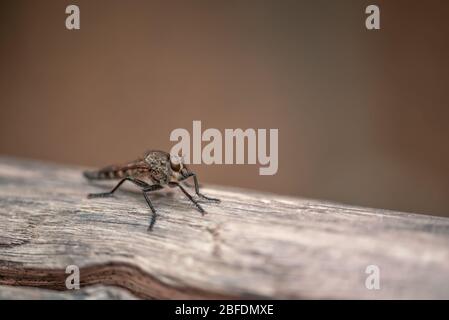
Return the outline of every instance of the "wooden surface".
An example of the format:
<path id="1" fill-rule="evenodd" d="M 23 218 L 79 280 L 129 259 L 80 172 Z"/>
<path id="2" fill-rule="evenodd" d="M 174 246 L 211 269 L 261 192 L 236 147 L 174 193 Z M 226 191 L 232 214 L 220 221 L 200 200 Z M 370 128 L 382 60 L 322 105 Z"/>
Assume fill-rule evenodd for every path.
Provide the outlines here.
<path id="1" fill-rule="evenodd" d="M 150 213 L 143 197 L 133 186 L 117 192 L 114 198 L 86 199 L 87 193 L 109 190 L 114 182 L 91 184 L 82 177 L 82 169 L 4 157 L 0 161 L 0 298 L 129 298 L 189 298 L 363 298 L 449 298 L 449 219 L 445 218 L 364 208 L 327 202 L 286 197 L 243 190 L 203 186 L 204 193 L 222 200 L 221 204 L 203 204 L 208 213 L 203 218 L 177 190 L 162 191 L 152 195 L 153 202 L 160 215 L 152 233 L 147 231 Z M 65 270 L 68 265 L 78 265 L 81 270 L 81 291 L 47 291 L 65 289 Z M 365 286 L 367 265 L 377 265 L 380 269 L 380 290 L 368 290 Z M 40 291 L 28 287 L 47 289 Z"/>
<path id="2" fill-rule="evenodd" d="M 129 293 L 129 291 L 125 289 L 100 285 L 94 285 L 92 286 L 88 286 L 79 290 L 75 290 L 59 291 L 39 288 L 12 286 L 0 286 L 0 300 L 43 300 L 41 299 L 50 300 L 134 300 L 138 298 Z"/>

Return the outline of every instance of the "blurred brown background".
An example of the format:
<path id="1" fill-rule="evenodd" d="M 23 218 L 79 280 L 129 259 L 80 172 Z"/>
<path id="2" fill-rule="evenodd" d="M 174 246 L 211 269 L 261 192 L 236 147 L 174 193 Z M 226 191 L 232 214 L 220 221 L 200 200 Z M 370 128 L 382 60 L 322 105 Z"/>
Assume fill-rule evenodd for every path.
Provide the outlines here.
<path id="1" fill-rule="evenodd" d="M 169 134 L 175 127 L 191 130 L 192 120 L 202 120 L 204 128 L 279 128 L 279 170 L 276 176 L 258 176 L 258 166 L 224 165 L 194 167 L 202 181 L 266 190 L 284 194 L 326 199 L 361 205 L 438 215 L 449 215 L 449 62 L 449 1 L 424 1 L 250 1 L 31 1 L 1 0 L 0 5 L 0 153 L 65 163 L 97 166 L 133 159 L 149 148 L 169 150 L 173 144 L 169 140 Z M 370 4 L 379 4 L 381 11 L 381 31 L 365 30 L 365 7 Z M 81 11 L 81 31 L 70 31 L 65 28 L 65 7 L 70 4 L 78 4 Z"/>

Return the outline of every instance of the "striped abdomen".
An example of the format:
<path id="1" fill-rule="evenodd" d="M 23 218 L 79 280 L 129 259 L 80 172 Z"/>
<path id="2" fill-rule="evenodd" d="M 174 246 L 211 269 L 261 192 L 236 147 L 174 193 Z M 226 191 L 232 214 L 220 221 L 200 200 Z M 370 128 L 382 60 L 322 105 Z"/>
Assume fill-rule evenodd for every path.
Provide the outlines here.
<path id="1" fill-rule="evenodd" d="M 86 171 L 83 173 L 86 178 L 90 180 L 98 180 L 117 179 L 121 179 L 130 176 L 137 177 L 141 176 L 148 175 L 149 169 L 143 162 L 139 161 L 139 162 L 132 163 L 122 166 L 109 166 L 96 171 Z"/>

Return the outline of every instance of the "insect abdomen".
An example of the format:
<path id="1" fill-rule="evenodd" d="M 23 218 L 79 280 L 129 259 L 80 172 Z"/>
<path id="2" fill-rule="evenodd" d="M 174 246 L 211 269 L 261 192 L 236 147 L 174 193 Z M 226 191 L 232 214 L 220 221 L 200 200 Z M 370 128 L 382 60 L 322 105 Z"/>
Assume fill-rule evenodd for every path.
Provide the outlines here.
<path id="1" fill-rule="evenodd" d="M 96 171 L 87 171 L 83 173 L 86 178 L 90 180 L 100 180 L 121 179 L 129 176 L 140 177 L 148 175 L 150 169 L 140 160 L 138 160 L 124 165 L 118 166 L 116 165 L 108 166 Z"/>
<path id="2" fill-rule="evenodd" d="M 116 168 L 106 168 L 96 171 L 86 171 L 83 173 L 86 178 L 90 180 L 99 180 L 118 179 L 123 178 L 129 175 L 131 175 L 130 174 L 129 170 L 123 170 Z"/>

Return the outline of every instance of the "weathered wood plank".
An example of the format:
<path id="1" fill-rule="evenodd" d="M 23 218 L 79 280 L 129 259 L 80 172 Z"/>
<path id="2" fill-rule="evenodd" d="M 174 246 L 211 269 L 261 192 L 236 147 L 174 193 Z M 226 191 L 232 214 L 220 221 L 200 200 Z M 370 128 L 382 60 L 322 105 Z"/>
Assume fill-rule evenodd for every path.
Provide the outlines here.
<path id="1" fill-rule="evenodd" d="M 93 285 L 78 290 L 62 291 L 49 290 L 45 289 L 29 287 L 7 286 L 0 286 L 0 300 L 133 300 L 137 299 L 125 289 L 107 286 L 97 285 Z"/>
<path id="2" fill-rule="evenodd" d="M 357 207 L 327 202 L 287 197 L 242 190 L 217 187 L 204 188 L 205 194 L 223 199 L 221 204 L 203 204 L 209 214 L 202 217 L 182 195 L 172 190 L 159 192 L 151 197 L 160 215 L 153 232 L 147 232 L 150 213 L 142 196 L 131 187 L 126 191 L 118 192 L 114 198 L 98 199 L 86 199 L 86 193 L 108 190 L 113 184 L 92 184 L 83 179 L 80 168 L 55 165 L 3 157 L 0 161 L 0 285 L 16 285 L 65 290 L 65 268 L 69 265 L 78 265 L 81 269 L 81 287 L 98 284 L 125 288 L 138 297 L 151 298 L 449 298 L 449 219 L 445 218 Z M 368 290 L 365 286 L 367 265 L 377 265 L 380 269 L 381 290 Z"/>

